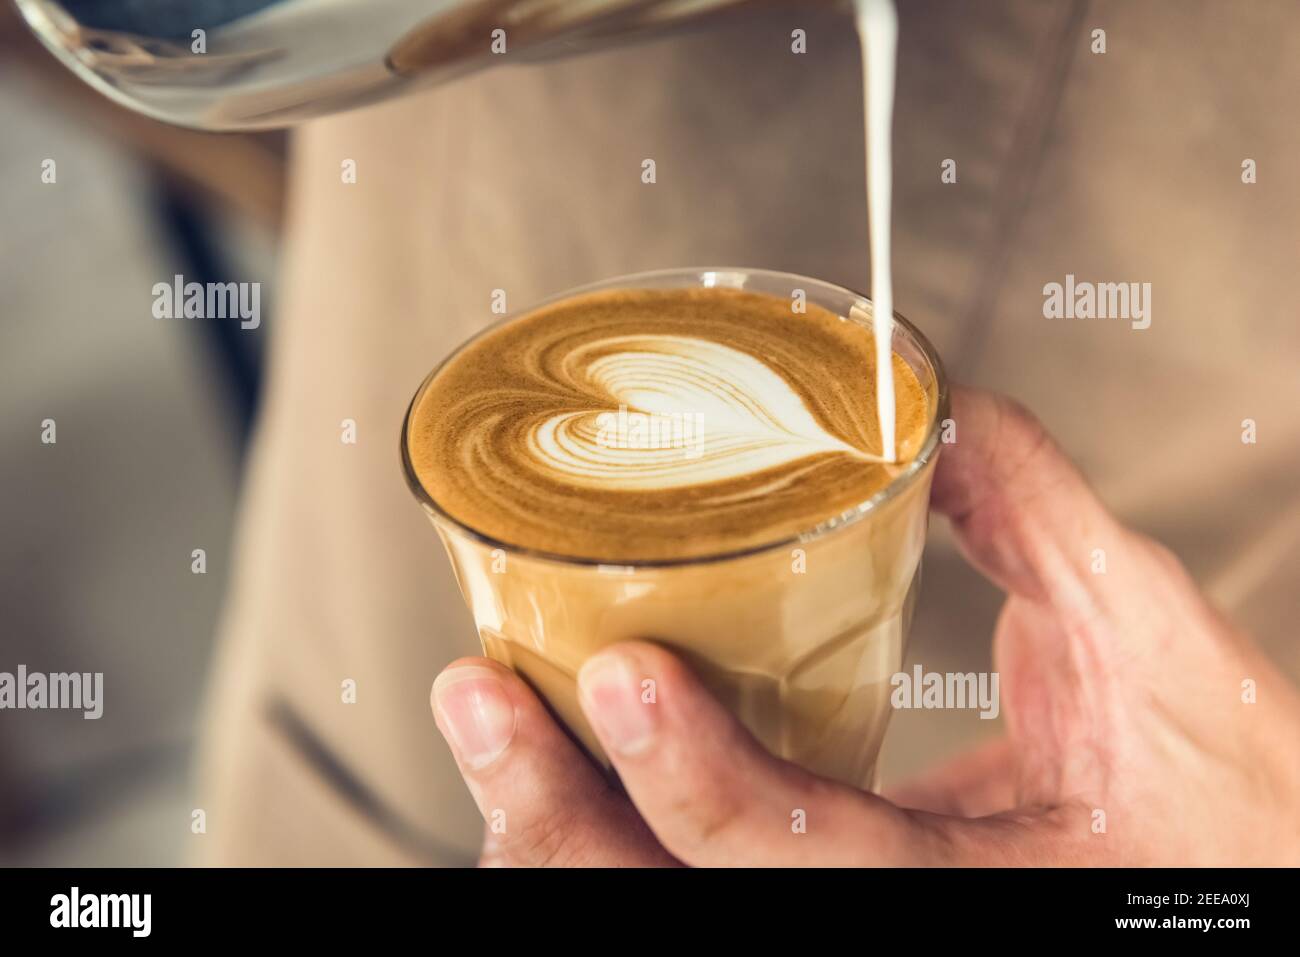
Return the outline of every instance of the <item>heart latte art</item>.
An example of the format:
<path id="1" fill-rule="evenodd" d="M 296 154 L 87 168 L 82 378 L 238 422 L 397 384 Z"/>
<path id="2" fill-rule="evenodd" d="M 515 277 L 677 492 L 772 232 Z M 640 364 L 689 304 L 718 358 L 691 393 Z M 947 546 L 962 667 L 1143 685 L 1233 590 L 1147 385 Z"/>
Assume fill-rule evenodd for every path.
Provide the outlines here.
<path id="1" fill-rule="evenodd" d="M 601 291 L 563 300 L 493 329 L 454 355 L 415 399 L 406 447 L 418 479 L 438 507 L 462 524 L 503 543 L 559 554 L 615 562 L 694 557 L 736 551 L 795 536 L 852 509 L 881 489 L 918 451 L 930 424 L 930 400 L 906 362 L 894 355 L 898 462 L 882 465 L 876 416 L 874 347 L 869 329 L 810 304 L 798 315 L 786 299 L 728 289 Z"/>

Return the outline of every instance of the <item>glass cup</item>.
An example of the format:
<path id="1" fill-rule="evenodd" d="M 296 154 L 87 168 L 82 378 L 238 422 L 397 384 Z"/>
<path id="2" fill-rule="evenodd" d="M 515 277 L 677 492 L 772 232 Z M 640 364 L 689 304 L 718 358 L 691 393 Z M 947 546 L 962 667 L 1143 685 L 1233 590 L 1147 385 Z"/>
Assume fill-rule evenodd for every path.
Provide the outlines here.
<path id="1" fill-rule="evenodd" d="M 948 416 L 948 389 L 941 363 L 929 341 L 905 319 L 895 316 L 892 348 L 914 371 L 928 398 L 931 425 L 916 457 L 881 492 L 797 536 L 730 553 L 630 565 L 549 554 L 496 541 L 451 517 L 429 496 L 416 477 L 408 450 L 409 410 L 402 436 L 402 456 L 407 480 L 444 543 L 462 593 L 475 621 L 486 655 L 518 671 L 598 762 L 609 764 L 579 706 L 575 677 L 584 660 L 601 648 L 627 639 L 651 639 L 675 651 L 770 752 L 825 777 L 863 788 L 875 786 L 874 764 L 889 719 L 891 679 L 900 669 L 917 593 L 928 517 L 928 499 L 942 420 Z M 871 303 L 847 289 L 800 275 L 742 268 L 673 269 L 625 276 L 562 293 L 539 306 L 600 289 L 730 287 L 791 298 L 796 290 L 833 314 L 871 326 Z M 416 391 L 412 411 L 441 369 L 439 365 Z"/>

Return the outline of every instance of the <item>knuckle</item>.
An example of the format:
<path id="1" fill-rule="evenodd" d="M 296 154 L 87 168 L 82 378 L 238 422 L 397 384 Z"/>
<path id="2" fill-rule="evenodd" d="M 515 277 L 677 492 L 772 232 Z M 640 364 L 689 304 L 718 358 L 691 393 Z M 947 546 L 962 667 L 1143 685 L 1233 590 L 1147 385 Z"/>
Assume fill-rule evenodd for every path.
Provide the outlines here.
<path id="1" fill-rule="evenodd" d="M 666 843 L 675 855 L 687 860 L 699 855 L 700 851 L 720 843 L 739 819 L 741 810 L 737 800 L 713 784 L 688 792 L 679 793 L 671 802 L 667 810 L 673 820 L 670 836 Z"/>
<path id="2" fill-rule="evenodd" d="M 577 815 L 562 810 L 530 816 L 514 829 L 509 828 L 498 836 L 499 848 L 514 861 L 537 867 L 559 867 L 580 865 L 587 848 Z"/>
<path id="3" fill-rule="evenodd" d="M 996 394 L 996 402 L 1004 427 L 1016 434 L 1027 434 L 1032 435 L 1042 430 L 1042 424 L 1030 409 L 1018 400 L 1002 394 Z"/>
<path id="4" fill-rule="evenodd" d="M 1006 452 L 1011 451 L 1022 466 L 1052 446 L 1050 435 L 1040 419 L 1025 406 L 1016 400 L 1000 395 L 998 399 L 999 423 L 999 434 L 996 446 Z"/>

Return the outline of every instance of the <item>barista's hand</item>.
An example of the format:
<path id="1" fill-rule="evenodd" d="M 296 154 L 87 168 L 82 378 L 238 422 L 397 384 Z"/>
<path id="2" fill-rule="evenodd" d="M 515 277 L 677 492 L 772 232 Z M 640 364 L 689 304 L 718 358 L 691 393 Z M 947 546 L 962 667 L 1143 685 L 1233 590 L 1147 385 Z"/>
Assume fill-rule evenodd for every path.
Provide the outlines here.
<path id="1" fill-rule="evenodd" d="M 434 714 L 489 825 L 485 862 L 521 865 L 640 865 L 682 862 L 694 865 L 1300 864 L 1300 695 L 1252 645 L 1214 612 L 1170 552 L 1117 523 L 1034 419 L 1010 402 L 988 394 L 958 390 L 953 396 L 959 441 L 943 450 L 934 482 L 933 507 L 948 516 L 969 561 L 1009 594 L 994 640 L 1008 733 L 1005 740 L 971 753 L 887 799 L 813 777 L 764 751 L 671 654 L 650 643 L 621 644 L 591 659 L 579 676 L 584 707 L 631 799 L 606 784 L 526 686 L 508 670 L 483 659 L 457 661 L 434 685 Z M 641 681 L 656 681 L 656 704 L 642 704 Z M 1096 549 L 1105 550 L 1105 574 L 1091 571 Z M 800 810 L 807 830 L 791 827 Z"/>

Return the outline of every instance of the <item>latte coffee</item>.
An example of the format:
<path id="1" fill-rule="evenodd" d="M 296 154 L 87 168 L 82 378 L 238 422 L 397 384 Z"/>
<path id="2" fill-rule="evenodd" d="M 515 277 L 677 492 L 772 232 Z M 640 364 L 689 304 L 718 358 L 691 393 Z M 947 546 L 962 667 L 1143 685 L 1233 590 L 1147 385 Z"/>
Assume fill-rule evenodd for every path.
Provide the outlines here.
<path id="1" fill-rule="evenodd" d="M 803 277 L 743 270 L 661 272 L 620 279 L 552 301 L 470 340 L 427 379 L 411 404 L 402 441 L 408 477 L 442 537 L 488 655 L 520 671 L 596 757 L 604 760 L 578 706 L 575 675 L 586 657 L 607 644 L 633 638 L 655 640 L 675 650 L 769 749 L 820 774 L 867 786 L 888 714 L 889 679 L 900 667 L 925 531 L 929 480 L 946 393 L 937 361 L 926 342 L 901 319 L 894 328 L 895 459 L 884 462 L 875 406 L 876 365 L 869 304 L 849 292 Z"/>

